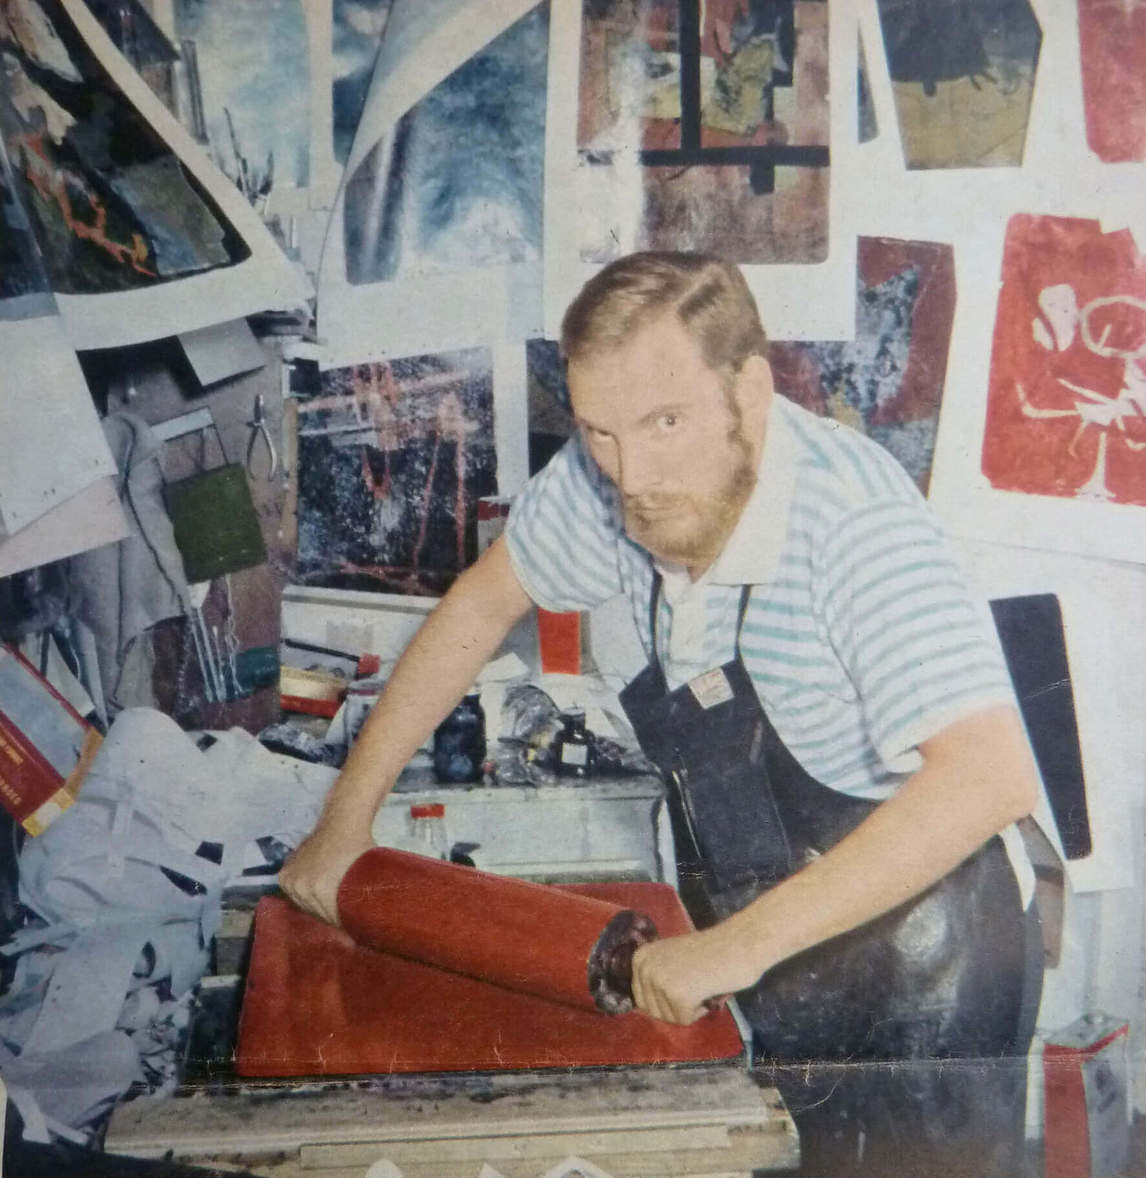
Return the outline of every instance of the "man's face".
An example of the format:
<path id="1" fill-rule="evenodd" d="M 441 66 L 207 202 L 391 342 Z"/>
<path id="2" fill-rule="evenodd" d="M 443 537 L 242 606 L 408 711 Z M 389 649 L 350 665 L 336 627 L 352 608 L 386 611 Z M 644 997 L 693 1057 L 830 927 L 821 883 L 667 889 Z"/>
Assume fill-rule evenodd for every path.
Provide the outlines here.
<path id="1" fill-rule="evenodd" d="M 669 316 L 651 322 L 618 348 L 571 363 L 568 376 L 574 415 L 591 455 L 622 495 L 626 533 L 653 555 L 665 561 L 685 564 L 696 577 L 713 562 L 731 533 L 754 486 L 766 402 L 758 387 L 748 388 L 744 369 L 729 391 L 722 377 L 708 368 L 697 345 L 676 319 Z M 750 372 L 756 378 L 768 368 L 761 360 Z"/>

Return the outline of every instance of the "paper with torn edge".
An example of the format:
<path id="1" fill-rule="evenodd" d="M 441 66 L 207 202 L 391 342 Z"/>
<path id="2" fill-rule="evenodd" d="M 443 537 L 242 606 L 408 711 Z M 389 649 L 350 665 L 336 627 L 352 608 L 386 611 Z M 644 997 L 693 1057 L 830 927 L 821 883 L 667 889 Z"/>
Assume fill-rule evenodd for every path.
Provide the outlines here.
<path id="1" fill-rule="evenodd" d="M 853 332 L 854 237 L 849 222 L 857 180 L 850 143 L 855 139 L 857 46 L 853 10 L 843 3 L 826 6 L 818 3 L 794 3 L 795 43 L 807 47 L 807 55 L 788 61 L 789 43 L 762 30 L 732 54 L 744 71 L 766 74 L 774 97 L 772 119 L 762 110 L 717 110 L 719 58 L 735 18 L 735 5 L 709 5 L 710 13 L 692 29 L 665 28 L 652 4 L 583 4 L 581 0 L 552 0 L 545 192 L 545 334 L 556 338 L 564 309 L 581 286 L 611 257 L 645 248 L 694 249 L 716 253 L 742 265 L 770 337 L 789 339 L 850 339 Z M 752 230 L 785 209 L 790 230 L 778 238 Z M 627 81 L 649 74 L 668 80 L 648 87 Z M 693 113 L 688 130 L 675 131 L 687 111 Z M 689 40 L 690 52 L 681 53 L 678 33 Z M 790 148 L 768 138 L 796 137 Z M 809 222 L 807 208 L 819 209 Z M 649 138 L 659 129 L 664 141 Z"/>
<path id="2" fill-rule="evenodd" d="M 18 0 L 0 20 L 0 43 L 11 66 L 6 83 L 10 98 L 3 125 L 17 181 L 45 255 L 47 271 L 75 348 L 118 346 L 168 335 L 270 308 L 296 308 L 310 295 L 309 284 L 278 248 L 256 213 L 128 64 L 81 0 Z M 99 98 L 91 106 L 76 102 L 78 92 Z"/>
<path id="3" fill-rule="evenodd" d="M 540 334 L 541 201 L 547 8 L 527 0 L 395 0 L 387 21 L 370 88 L 328 230 L 320 269 L 318 333 L 331 367 L 388 356 L 432 352 Z"/>

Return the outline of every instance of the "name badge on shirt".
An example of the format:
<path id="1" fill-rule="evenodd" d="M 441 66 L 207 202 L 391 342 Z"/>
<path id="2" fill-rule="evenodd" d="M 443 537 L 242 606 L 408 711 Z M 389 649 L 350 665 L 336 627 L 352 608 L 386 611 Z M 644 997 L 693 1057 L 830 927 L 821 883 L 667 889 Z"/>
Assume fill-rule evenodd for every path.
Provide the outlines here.
<path id="1" fill-rule="evenodd" d="M 733 690 L 722 668 L 716 668 L 690 680 L 688 686 L 698 703 L 706 710 L 733 699 Z"/>

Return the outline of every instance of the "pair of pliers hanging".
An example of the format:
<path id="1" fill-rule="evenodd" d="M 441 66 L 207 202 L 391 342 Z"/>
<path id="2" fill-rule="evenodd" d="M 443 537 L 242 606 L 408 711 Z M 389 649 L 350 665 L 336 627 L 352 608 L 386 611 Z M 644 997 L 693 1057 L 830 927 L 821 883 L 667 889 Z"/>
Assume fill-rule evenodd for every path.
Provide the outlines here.
<path id="1" fill-rule="evenodd" d="M 266 423 L 263 394 L 259 393 L 255 396 L 252 418 L 246 423 L 250 429 L 246 455 L 246 470 L 249 477 L 254 475 L 253 465 L 254 453 L 260 437 L 264 440 L 269 466 L 265 476 L 267 480 L 273 479 L 278 471 L 278 455 Z"/>

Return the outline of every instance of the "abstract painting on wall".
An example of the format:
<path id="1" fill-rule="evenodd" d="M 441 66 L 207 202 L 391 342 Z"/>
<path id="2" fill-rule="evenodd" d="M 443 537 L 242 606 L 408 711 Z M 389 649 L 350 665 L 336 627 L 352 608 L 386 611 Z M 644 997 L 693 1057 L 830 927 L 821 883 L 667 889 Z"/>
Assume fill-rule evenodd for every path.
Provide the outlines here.
<path id="1" fill-rule="evenodd" d="M 818 262 L 828 255 L 828 6 L 820 0 L 774 0 L 746 5 L 740 0 L 711 0 L 703 5 L 678 0 L 587 0 L 583 5 L 578 107 L 576 193 L 580 255 L 585 262 L 605 262 L 637 248 L 709 249 L 741 263 Z"/>
<path id="2" fill-rule="evenodd" d="M 1106 162 L 1146 161 L 1146 4 L 1141 0 L 1078 0 L 1078 19 L 1087 143 L 1099 158 Z"/>
<path id="3" fill-rule="evenodd" d="M 78 0 L 11 0 L 0 8 L 0 132 L 6 144 L 16 189 L 37 240 L 47 275 L 76 347 L 108 347 L 151 339 L 272 307 L 295 305 L 307 296 L 307 283 L 289 266 L 250 207 L 198 153 L 188 135 L 119 52 L 90 11 Z"/>
<path id="4" fill-rule="evenodd" d="M 574 430 L 570 407 L 570 400 L 563 362 L 557 341 L 537 337 L 526 342 L 526 361 L 529 475 L 537 473 L 562 446 Z"/>
<path id="5" fill-rule="evenodd" d="M 391 0 L 333 0 L 331 12 L 331 45 L 333 60 L 331 96 L 332 141 L 334 157 L 341 165 L 346 163 L 366 98 L 380 42 L 391 7 Z"/>
<path id="6" fill-rule="evenodd" d="M 232 3 L 227 0 L 174 0 L 175 29 L 185 67 L 195 92 L 188 106 L 193 113 L 193 133 L 206 147 L 217 167 L 233 181 L 252 204 L 266 205 L 271 200 L 280 207 L 304 207 L 305 201 L 292 201 L 292 195 L 306 189 L 310 176 L 311 81 L 309 44 L 303 0 L 261 0 L 257 5 Z"/>
<path id="7" fill-rule="evenodd" d="M 988 408 L 981 468 L 994 488 L 1101 503 L 1146 505 L 1146 259 L 1139 254 L 1129 230 L 1104 233 L 1097 221 L 1022 214 L 1012 217 L 1008 224 L 991 362 Z"/>
<path id="8" fill-rule="evenodd" d="M 212 200 L 187 178 L 169 148 L 126 100 L 89 50 L 56 0 L 18 0 L 0 10 L 0 42 L 5 84 L 0 93 L 0 129 L 5 137 L 23 202 L 32 220 L 54 291 L 67 294 L 96 294 L 141 288 L 240 261 L 247 252 Z"/>
<path id="9" fill-rule="evenodd" d="M 493 380 L 491 355 L 485 348 L 456 352 L 397 359 L 389 363 L 366 363 L 323 372 L 319 391 L 299 402 L 298 578 L 304 583 L 344 589 L 361 589 L 439 595 L 477 555 L 477 500 L 497 492 L 493 423 Z"/>
<path id="10" fill-rule="evenodd" d="M 910 169 L 1021 165 L 1041 40 L 1040 28 L 1028 0 L 877 0 L 905 162 Z"/>
<path id="11" fill-rule="evenodd" d="M 478 346 L 491 339 L 524 339 L 536 332 L 540 309 L 546 80 L 550 7 L 527 0 L 435 0 L 422 4 L 395 4 L 387 17 L 365 102 L 345 167 L 345 182 L 333 211 L 320 267 L 319 334 L 326 342 L 326 362 L 332 366 L 399 355 Z"/>
<path id="12" fill-rule="evenodd" d="M 534 261 L 540 258 L 546 62 L 548 34 L 547 5 L 539 5 L 485 46 L 403 114 L 392 135 L 378 142 L 348 180 L 345 201 L 345 252 L 348 281 L 357 285 L 483 266 Z"/>
<path id="13" fill-rule="evenodd" d="M 846 423 L 876 440 L 897 458 L 925 494 L 928 488 L 940 415 L 955 300 L 953 247 L 939 243 L 872 238 L 859 238 L 855 338 L 849 341 L 809 342 L 771 342 L 770 355 L 778 390 L 812 411 Z"/>

